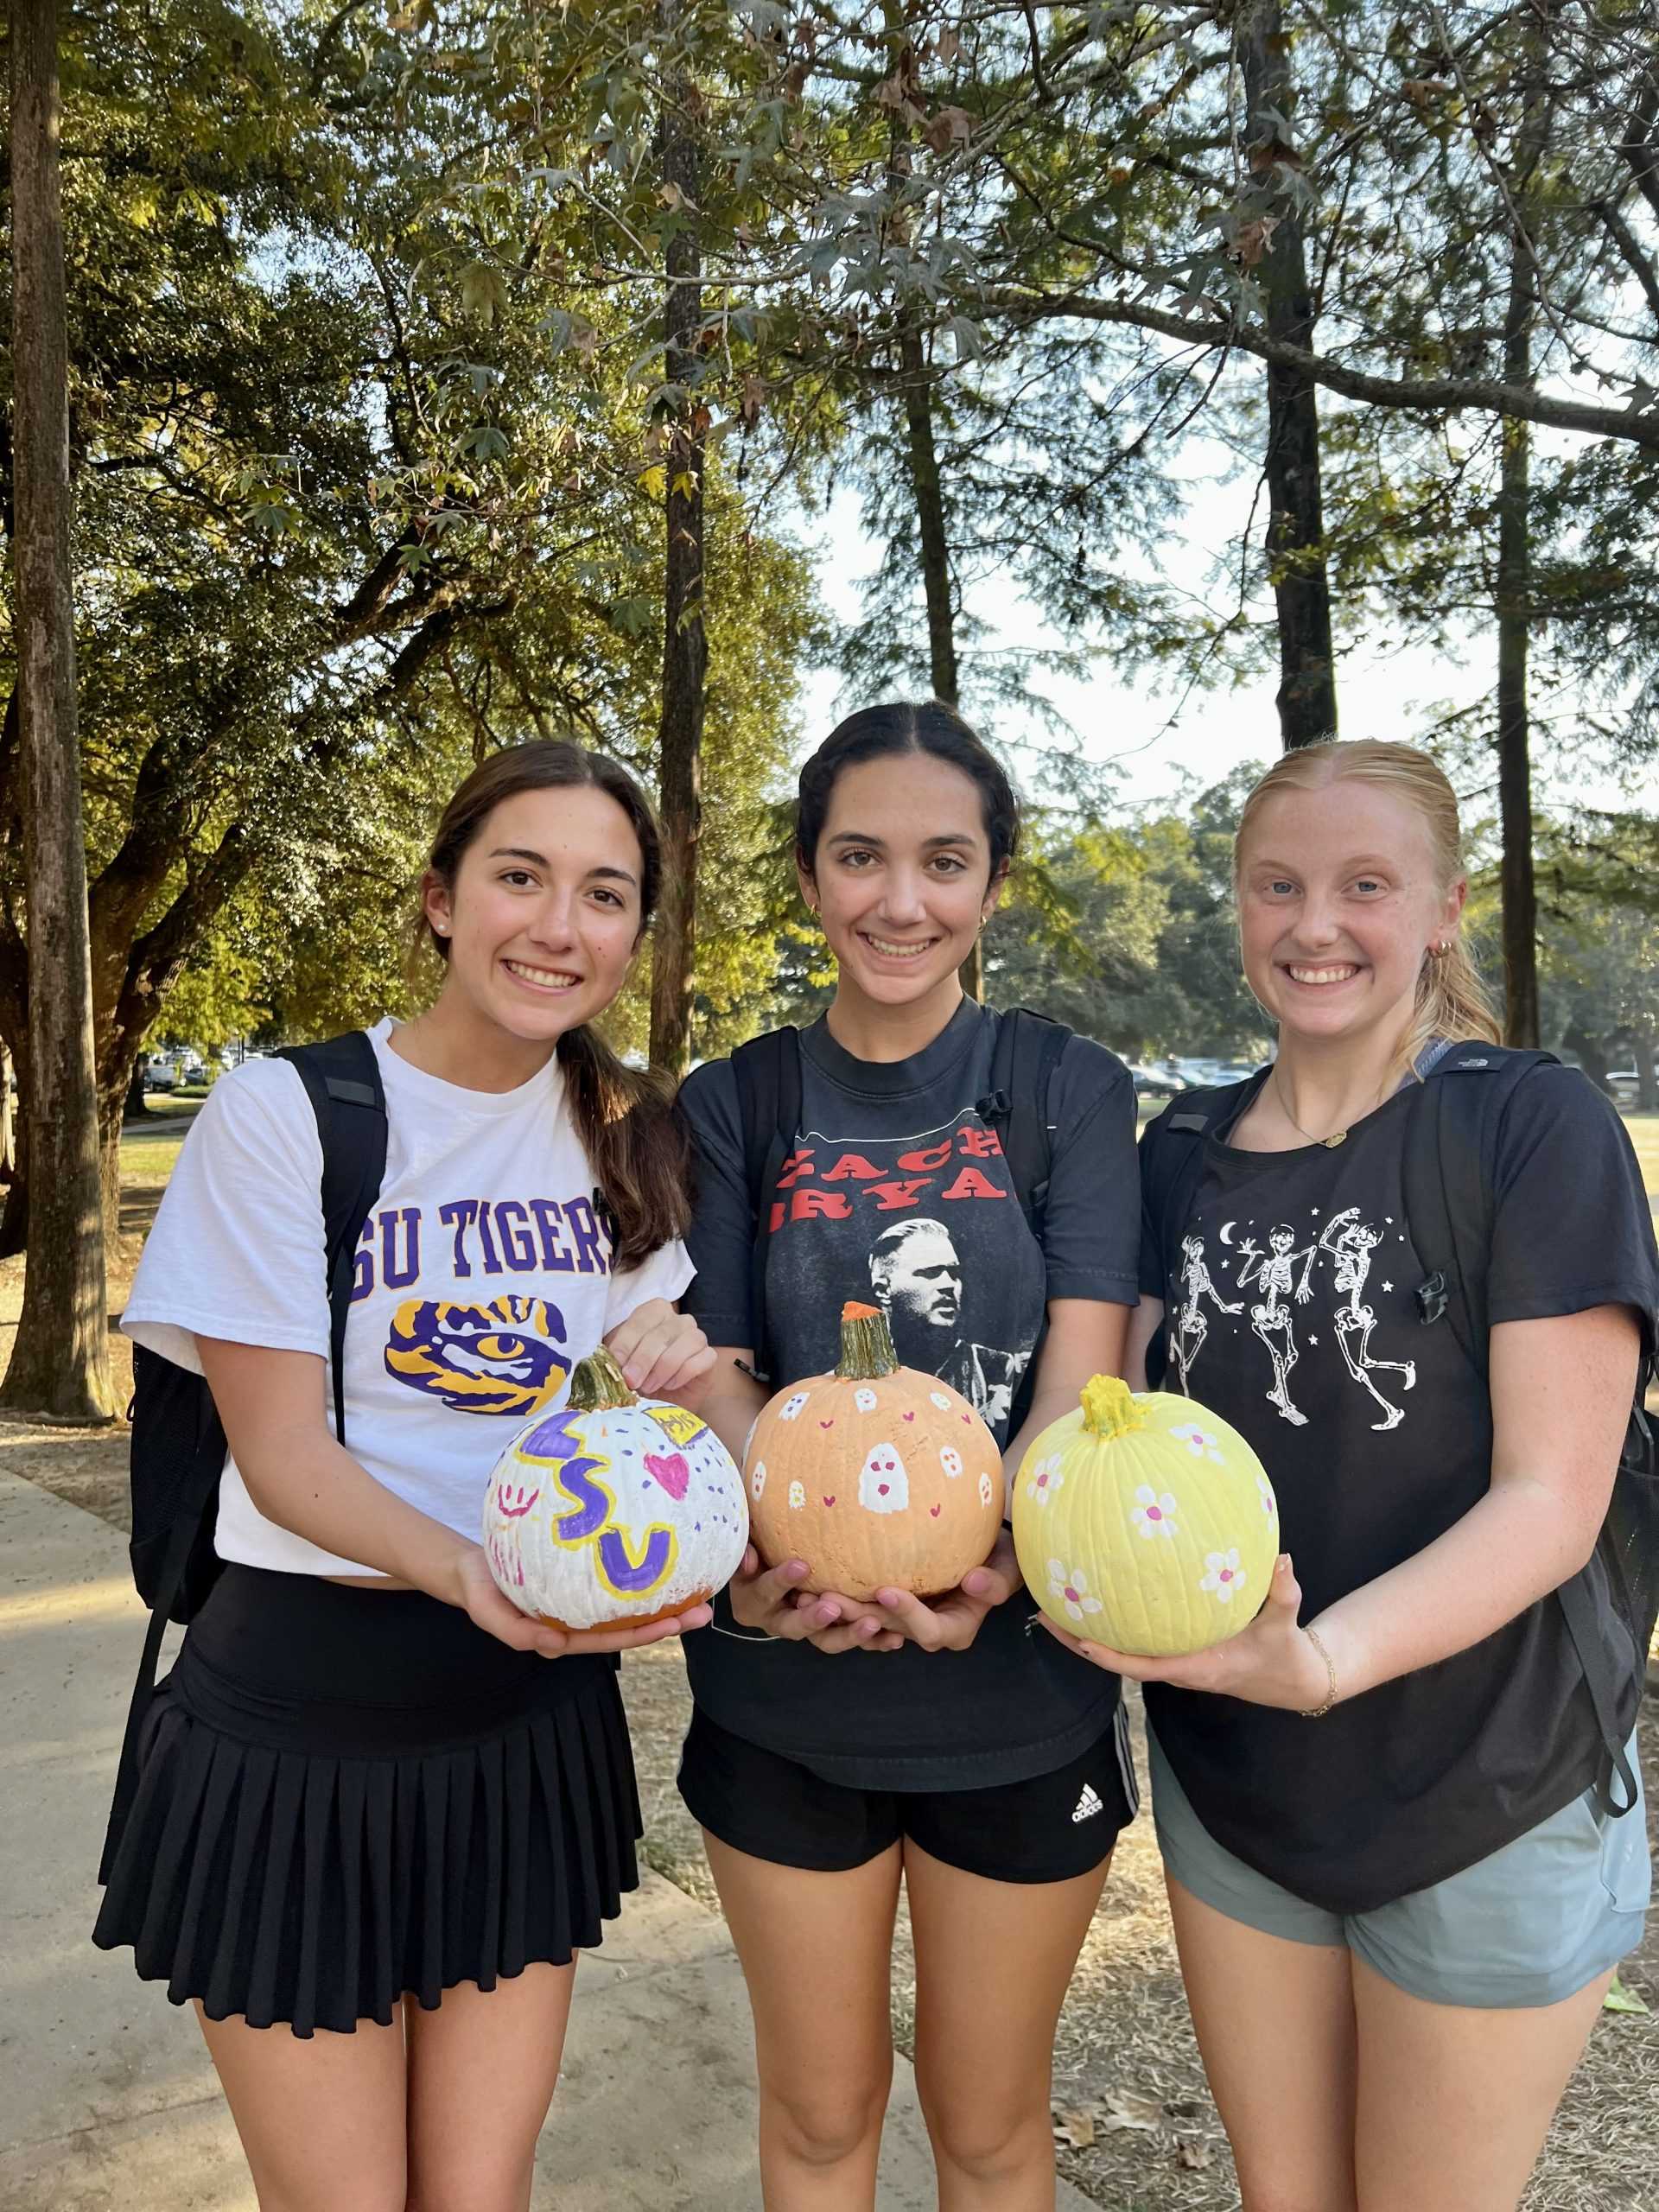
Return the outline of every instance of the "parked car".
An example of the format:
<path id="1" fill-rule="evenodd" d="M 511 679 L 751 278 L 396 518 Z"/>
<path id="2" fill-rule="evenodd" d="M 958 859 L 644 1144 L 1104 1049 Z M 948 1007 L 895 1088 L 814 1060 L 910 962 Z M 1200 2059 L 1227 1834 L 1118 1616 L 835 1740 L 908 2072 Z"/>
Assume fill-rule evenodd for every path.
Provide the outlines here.
<path id="1" fill-rule="evenodd" d="M 173 1064 L 159 1057 L 151 1060 L 145 1072 L 144 1085 L 146 1091 L 171 1092 L 177 1087 L 178 1075 Z"/>
<path id="2" fill-rule="evenodd" d="M 1129 1063 L 1128 1067 L 1135 1095 L 1139 1097 L 1160 1099 L 1175 1096 L 1187 1087 L 1181 1075 L 1168 1069 L 1139 1063 Z"/>

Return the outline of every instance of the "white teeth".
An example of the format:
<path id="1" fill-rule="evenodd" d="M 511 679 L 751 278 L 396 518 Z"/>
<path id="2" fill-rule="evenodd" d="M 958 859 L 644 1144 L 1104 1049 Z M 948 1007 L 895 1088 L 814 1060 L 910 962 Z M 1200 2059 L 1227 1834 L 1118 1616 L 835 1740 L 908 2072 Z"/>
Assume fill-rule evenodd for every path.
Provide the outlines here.
<path id="1" fill-rule="evenodd" d="M 535 968 L 524 963 L 510 960 L 505 963 L 512 973 L 544 988 L 568 988 L 581 981 L 580 976 L 563 971 L 556 971 Z"/>
<path id="2" fill-rule="evenodd" d="M 1291 976 L 1300 983 L 1314 985 L 1343 982 L 1350 978 L 1358 971 L 1351 965 L 1321 969 L 1300 968 L 1292 965 L 1287 969 Z"/>
<path id="3" fill-rule="evenodd" d="M 884 940 L 865 931 L 866 941 L 879 953 L 886 957 L 902 958 L 918 957 L 927 950 L 931 941 L 921 944 L 897 944 Z"/>

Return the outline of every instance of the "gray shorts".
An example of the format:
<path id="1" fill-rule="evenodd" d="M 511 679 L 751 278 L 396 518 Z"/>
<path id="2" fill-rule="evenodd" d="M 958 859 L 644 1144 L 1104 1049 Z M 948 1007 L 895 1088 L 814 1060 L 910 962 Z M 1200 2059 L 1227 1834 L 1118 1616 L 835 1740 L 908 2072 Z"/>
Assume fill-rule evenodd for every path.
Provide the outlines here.
<path id="1" fill-rule="evenodd" d="M 1567 1999 L 1612 1967 L 1638 1945 L 1652 1876 L 1643 1802 L 1618 1818 L 1604 1814 L 1589 1791 L 1511 1842 L 1454 1876 L 1370 1911 L 1343 1916 L 1311 1904 L 1247 1866 L 1207 1834 L 1149 1728 L 1147 1732 L 1155 1826 L 1166 1872 L 1192 1895 L 1232 1920 L 1285 1940 L 1346 1948 L 1407 1994 L 1436 2004 L 1497 2009 L 1545 2006 Z M 1635 1737 L 1628 1750 L 1640 1786 Z"/>

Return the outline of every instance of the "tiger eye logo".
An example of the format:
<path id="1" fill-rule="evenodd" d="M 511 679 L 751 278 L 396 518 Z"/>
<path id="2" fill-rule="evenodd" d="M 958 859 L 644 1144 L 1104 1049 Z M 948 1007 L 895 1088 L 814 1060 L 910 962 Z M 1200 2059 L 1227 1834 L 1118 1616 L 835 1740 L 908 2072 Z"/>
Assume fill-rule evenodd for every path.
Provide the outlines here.
<path id="1" fill-rule="evenodd" d="M 392 1316 L 385 1354 L 386 1371 L 407 1386 L 459 1412 L 525 1418 L 538 1411 L 557 1395 L 569 1370 L 569 1363 L 549 1339 L 564 1343 L 565 1325 L 560 1310 L 543 1299 L 505 1295 L 486 1305 L 411 1300 L 398 1306 Z"/>

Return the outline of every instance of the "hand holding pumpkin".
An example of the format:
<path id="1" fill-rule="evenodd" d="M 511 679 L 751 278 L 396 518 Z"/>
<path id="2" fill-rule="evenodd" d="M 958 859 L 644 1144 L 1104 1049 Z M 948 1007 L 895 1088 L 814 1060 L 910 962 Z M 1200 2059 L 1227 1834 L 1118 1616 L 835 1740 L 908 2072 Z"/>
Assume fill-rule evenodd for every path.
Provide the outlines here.
<path id="1" fill-rule="evenodd" d="M 896 1588 L 878 1590 L 874 1600 L 886 1626 L 925 1649 L 965 1650 L 973 1643 L 987 1615 L 1022 1586 L 1011 1531 L 1001 1528 L 991 1556 L 981 1566 L 968 1572 L 957 1589 L 927 1600 Z"/>
<path id="2" fill-rule="evenodd" d="M 905 1637 L 879 1619 L 871 1608 L 833 1591 L 809 1592 L 801 1587 L 810 1574 L 809 1564 L 801 1559 L 785 1560 L 775 1567 L 764 1568 L 759 1554 L 752 1544 L 727 1590 L 734 1617 L 744 1627 L 759 1630 L 779 1640 L 811 1642 L 818 1649 L 833 1654 L 852 1649 L 889 1650 L 899 1648 Z"/>
<path id="3" fill-rule="evenodd" d="M 547 1659 L 581 1653 L 613 1653 L 637 1648 L 703 1626 L 712 1618 L 712 1609 L 706 1604 L 689 1607 L 683 1614 L 651 1622 L 642 1626 L 582 1633 L 553 1628 L 524 1612 L 499 1588 L 483 1548 L 458 1541 L 452 1591 L 446 1593 L 480 1628 L 515 1649 L 536 1652 Z"/>
<path id="4" fill-rule="evenodd" d="M 1075 1637 L 1043 1615 L 1044 1625 L 1065 1645 L 1101 1668 L 1142 1682 L 1152 1681 L 1236 1698 L 1244 1701 L 1300 1713 L 1311 1712 L 1325 1702 L 1331 1683 L 1325 1663 L 1298 1622 L 1302 1596 L 1289 1554 L 1279 1555 L 1266 1600 L 1253 1621 L 1226 1640 L 1186 1656 L 1155 1658 L 1120 1652 Z"/>

